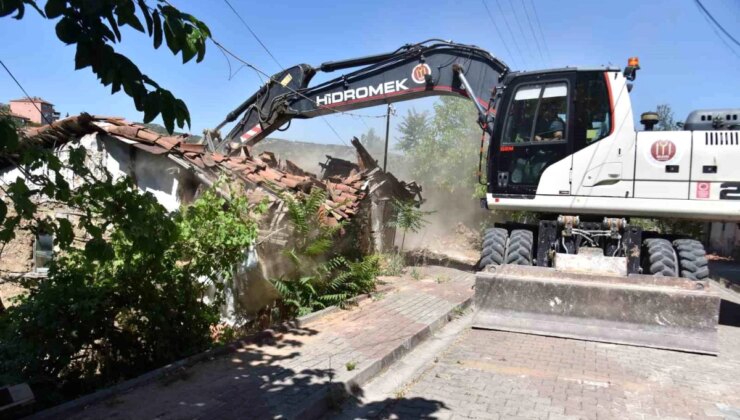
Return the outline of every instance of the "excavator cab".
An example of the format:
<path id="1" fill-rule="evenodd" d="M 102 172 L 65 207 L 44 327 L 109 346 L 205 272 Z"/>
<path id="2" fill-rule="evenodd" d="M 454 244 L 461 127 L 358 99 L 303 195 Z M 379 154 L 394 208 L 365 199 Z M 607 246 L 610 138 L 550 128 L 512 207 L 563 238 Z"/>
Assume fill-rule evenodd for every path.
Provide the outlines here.
<path id="1" fill-rule="evenodd" d="M 554 163 L 572 158 L 573 153 L 605 137 L 611 130 L 611 113 L 607 83 L 604 70 L 582 71 L 565 69 L 544 72 L 512 73 L 504 80 L 505 91 L 497 104 L 497 118 L 492 139 L 489 148 L 489 191 L 496 196 L 512 196 L 522 198 L 534 198 L 544 171 Z M 571 195 L 571 188 L 568 173 L 560 173 L 547 181 L 557 184 L 557 195 Z"/>

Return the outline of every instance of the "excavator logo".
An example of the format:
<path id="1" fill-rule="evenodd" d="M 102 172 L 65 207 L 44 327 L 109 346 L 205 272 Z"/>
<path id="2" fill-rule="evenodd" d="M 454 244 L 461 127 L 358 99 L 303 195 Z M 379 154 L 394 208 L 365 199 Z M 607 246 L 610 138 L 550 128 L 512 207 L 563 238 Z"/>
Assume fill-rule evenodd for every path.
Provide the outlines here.
<path id="1" fill-rule="evenodd" d="M 423 63 L 415 66 L 412 71 L 411 77 L 414 82 L 418 84 L 425 83 L 426 79 L 425 78 L 426 75 L 431 75 L 431 69 L 428 64 Z"/>
<path id="2" fill-rule="evenodd" d="M 331 93 L 327 93 L 322 96 L 317 96 L 314 102 L 318 107 L 350 101 L 365 100 L 373 99 L 377 97 L 383 97 L 392 94 L 410 89 L 406 84 L 409 78 L 405 78 L 401 80 L 389 81 L 372 86 L 364 86 Z"/>
<path id="3" fill-rule="evenodd" d="M 652 156 L 656 161 L 663 162 L 671 160 L 676 154 L 676 145 L 672 141 L 668 140 L 659 140 L 654 142 L 650 150 Z"/>

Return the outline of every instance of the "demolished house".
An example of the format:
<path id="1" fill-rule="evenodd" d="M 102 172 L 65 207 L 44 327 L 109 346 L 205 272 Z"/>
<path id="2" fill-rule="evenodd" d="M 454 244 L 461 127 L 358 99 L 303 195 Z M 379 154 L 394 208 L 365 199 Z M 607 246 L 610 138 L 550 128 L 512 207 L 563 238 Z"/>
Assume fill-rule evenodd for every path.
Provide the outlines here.
<path id="1" fill-rule="evenodd" d="M 254 203 L 268 201 L 268 211 L 262 216 L 257 246 L 249 252 L 248 261 L 234 261 L 241 267 L 249 267 L 235 283 L 224 315 L 228 317 L 236 311 L 249 314 L 257 311 L 277 296 L 268 279 L 281 276 L 282 250 L 290 237 L 284 194 L 299 196 L 317 188 L 326 191 L 323 219 L 326 224 L 352 226 L 359 239 L 350 245 L 365 254 L 391 251 L 396 231 L 388 225 L 392 212 L 391 200 L 421 200 L 419 187 L 414 183 L 407 184 L 382 170 L 356 138 L 351 142 L 357 151 L 357 163 L 328 156 L 320 176 L 306 172 L 288 160 L 282 161 L 268 151 L 253 157 L 245 147 L 236 155 L 228 156 L 206 150 L 205 145 L 188 142 L 188 136 L 166 136 L 119 118 L 81 114 L 42 127 L 26 129 L 24 141 L 33 141 L 56 150 L 63 159 L 66 151 L 78 144 L 86 148 L 91 167 L 105 168 L 114 178 L 129 176 L 141 191 L 150 193 L 170 212 L 196 199 L 201 192 L 225 175 L 242 184 L 249 200 Z M 33 236 L 27 231 L 21 231 L 14 240 L 7 244 L 0 260 L 0 275 L 43 275 L 54 253 L 53 237 L 46 235 Z M 39 211 L 56 218 L 67 218 L 74 222 L 75 211 L 50 203 L 39 203 Z M 0 180 L 7 184 L 22 175 L 18 169 L 6 164 L 0 171 Z M 80 180 L 68 179 L 71 186 L 79 185 Z"/>

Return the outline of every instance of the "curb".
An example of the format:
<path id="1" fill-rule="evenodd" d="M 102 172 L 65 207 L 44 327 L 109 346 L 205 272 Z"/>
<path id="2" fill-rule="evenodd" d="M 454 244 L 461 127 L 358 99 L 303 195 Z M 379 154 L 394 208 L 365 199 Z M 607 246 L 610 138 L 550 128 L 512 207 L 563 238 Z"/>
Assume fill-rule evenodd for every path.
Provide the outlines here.
<path id="1" fill-rule="evenodd" d="M 404 259 L 406 264 L 412 266 L 425 266 L 429 265 L 447 267 L 463 271 L 472 272 L 478 271 L 476 269 L 477 262 L 468 261 L 453 257 L 437 253 L 427 250 L 413 250 L 411 251 L 404 252 Z"/>
<path id="2" fill-rule="evenodd" d="M 266 335 L 272 335 L 274 331 L 292 327 L 301 327 L 308 323 L 344 309 L 337 306 L 332 306 L 326 308 L 247 336 L 230 343 L 196 354 L 155 369 L 133 378 L 41 411 L 30 415 L 27 419 L 54 419 L 66 416 L 82 411 L 86 406 L 94 404 L 137 387 L 149 384 L 163 377 L 176 373 L 201 362 L 236 352 L 240 347 L 258 341 Z M 371 295 L 363 294 L 348 300 L 347 305 L 357 305 L 372 297 Z M 386 292 L 394 289 L 393 285 L 379 288 L 375 292 Z"/>
<path id="3" fill-rule="evenodd" d="M 472 305 L 473 297 L 471 296 L 453 307 L 437 319 L 398 345 L 395 349 L 357 373 L 354 377 L 346 381 L 331 384 L 325 389 L 319 391 L 309 398 L 301 409 L 287 417 L 293 419 L 317 419 L 327 414 L 329 410 L 341 405 L 341 400 L 355 395 L 362 385 L 366 383 L 400 359 L 452 320 L 454 313 L 468 308 Z"/>

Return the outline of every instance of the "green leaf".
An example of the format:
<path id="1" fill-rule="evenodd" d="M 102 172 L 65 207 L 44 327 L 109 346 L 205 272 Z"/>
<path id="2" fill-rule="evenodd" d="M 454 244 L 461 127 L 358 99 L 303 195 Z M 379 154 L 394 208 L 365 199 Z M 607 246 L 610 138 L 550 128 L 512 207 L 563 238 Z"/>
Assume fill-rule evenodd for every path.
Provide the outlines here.
<path id="1" fill-rule="evenodd" d="M 118 25 L 128 25 L 141 32 L 145 32 L 144 28 L 139 20 L 135 14 L 135 8 L 134 4 L 132 0 L 119 0 L 117 6 L 115 10 L 118 18 Z"/>
<path id="2" fill-rule="evenodd" d="M 165 16 L 165 25 L 164 30 L 165 38 L 168 48 L 173 52 L 171 53 L 176 54 L 183 48 L 180 44 L 180 34 L 182 30 L 182 26 L 178 20 L 169 16 Z"/>
<path id="3" fill-rule="evenodd" d="M 158 91 L 153 91 L 148 93 L 144 105 L 144 123 L 148 123 L 154 120 L 160 112 L 160 96 Z"/>
<path id="4" fill-rule="evenodd" d="M 11 120 L 7 118 L 0 118 L 0 153 L 11 153 L 15 151 L 19 144 L 18 139 L 18 135 L 14 126 Z"/>
<path id="5" fill-rule="evenodd" d="M 89 44 L 86 42 L 78 42 L 75 55 L 75 70 L 79 70 L 92 65 L 91 58 L 91 52 Z"/>
<path id="6" fill-rule="evenodd" d="M 160 89 L 160 109 L 164 125 L 168 133 L 172 134 L 174 130 L 175 116 L 175 107 L 174 98 L 169 91 Z"/>
<path id="7" fill-rule="evenodd" d="M 187 34 L 185 46 L 183 48 L 183 63 L 186 63 L 194 57 L 199 52 L 200 30 L 194 29 Z"/>
<path id="8" fill-rule="evenodd" d="M 184 101 L 180 99 L 176 99 L 175 103 L 176 111 L 175 109 L 178 125 L 181 129 L 184 125 L 186 122 L 189 128 L 191 125 L 191 121 L 188 109 Z"/>
<path id="9" fill-rule="evenodd" d="M 148 6 L 144 0 L 137 0 L 140 9 L 144 17 L 149 35 L 151 35 L 153 30 L 153 22 L 151 14 L 149 10 Z"/>
<path id="10" fill-rule="evenodd" d="M 31 193 L 24 180 L 19 178 L 7 187 L 8 194 L 14 203 L 16 212 L 24 218 L 29 219 L 33 218 L 35 212 L 38 206 L 30 200 Z"/>
<path id="11" fill-rule="evenodd" d="M 74 233 L 71 222 L 67 219 L 62 218 L 57 220 L 58 223 L 55 238 L 55 240 L 59 246 L 63 249 L 69 246 L 72 242 L 74 238 Z"/>
<path id="12" fill-rule="evenodd" d="M 46 15 L 47 19 L 54 19 L 60 16 L 67 10 L 66 5 L 66 0 L 48 0 L 44 8 Z"/>
<path id="13" fill-rule="evenodd" d="M 152 15 L 153 25 L 153 45 L 156 50 L 161 46 L 162 42 L 162 35 L 163 30 L 160 15 L 158 11 L 154 11 Z"/>
<path id="14" fill-rule="evenodd" d="M 67 44 L 76 43 L 81 33 L 79 26 L 72 19 L 68 17 L 64 17 L 57 23 L 56 27 L 56 33 L 58 38 L 63 42 Z"/>
<path id="15" fill-rule="evenodd" d="M 112 13 L 112 11 L 108 11 L 108 12 L 105 17 L 106 17 L 110 26 L 110 28 L 115 34 L 115 39 L 108 38 L 113 42 L 116 42 L 116 40 L 120 42 L 121 38 L 121 33 L 120 33 L 118 25 Z"/>
<path id="16" fill-rule="evenodd" d="M 90 240 L 86 243 L 85 248 L 85 253 L 87 257 L 93 260 L 106 261 L 112 259 L 115 255 L 114 251 L 110 243 L 99 237 Z"/>

